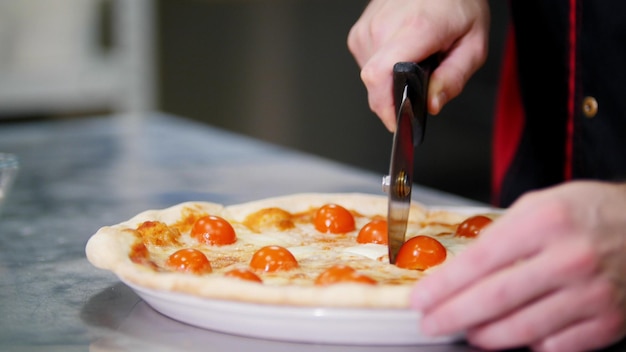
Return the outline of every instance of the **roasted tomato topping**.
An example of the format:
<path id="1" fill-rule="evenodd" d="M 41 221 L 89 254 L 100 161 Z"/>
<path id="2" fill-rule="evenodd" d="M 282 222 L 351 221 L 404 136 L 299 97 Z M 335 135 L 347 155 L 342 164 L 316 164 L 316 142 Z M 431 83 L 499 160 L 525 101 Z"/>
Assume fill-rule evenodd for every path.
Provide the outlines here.
<path id="1" fill-rule="evenodd" d="M 167 266 L 177 271 L 196 274 L 212 273 L 212 268 L 210 262 L 202 252 L 198 250 L 189 248 L 187 249 L 181 249 L 170 255 L 166 263 Z"/>
<path id="2" fill-rule="evenodd" d="M 261 248 L 253 254 L 250 263 L 250 267 L 256 270 L 260 270 L 265 272 L 286 271 L 298 267 L 298 263 L 293 254 L 283 247 L 275 245 L 269 245 Z"/>
<path id="3" fill-rule="evenodd" d="M 442 263 L 446 258 L 447 252 L 444 246 L 437 240 L 428 236 L 417 236 L 410 239 L 403 244 L 396 259 L 396 265 L 402 268 L 418 270 L 424 270 Z"/>
<path id="4" fill-rule="evenodd" d="M 492 222 L 492 219 L 482 215 L 477 215 L 469 218 L 462 222 L 458 227 L 456 231 L 455 236 L 472 238 L 477 237 L 484 228 Z"/>
<path id="5" fill-rule="evenodd" d="M 191 236 L 199 241 L 199 242 L 211 245 L 225 245 L 234 243 L 236 240 L 236 234 L 231 224 L 223 218 L 217 216 L 209 215 L 201 218 L 196 221 L 191 231 Z"/>
<path id="6" fill-rule="evenodd" d="M 360 243 L 388 244 L 388 225 L 386 220 L 379 219 L 373 220 L 366 224 L 359 232 L 357 238 L 357 242 Z"/>
<path id="7" fill-rule="evenodd" d="M 336 204 L 328 204 L 319 208 L 315 215 L 314 222 L 315 227 L 318 231 L 326 233 L 332 233 L 336 234 L 345 233 L 355 230 L 355 222 L 354 217 L 348 210 L 341 206 Z"/>
<path id="8" fill-rule="evenodd" d="M 315 281 L 315 285 L 319 285 L 323 286 L 335 284 L 340 283 L 347 283 L 349 282 L 354 283 L 371 284 L 376 284 L 376 281 L 368 276 L 359 273 L 351 267 L 346 265 L 338 264 L 340 265 L 335 265 L 329 268 L 323 272 L 317 277 Z"/>
<path id="9" fill-rule="evenodd" d="M 247 269 L 241 268 L 237 269 L 233 269 L 225 273 L 224 276 L 229 277 L 236 278 L 241 280 L 252 281 L 261 283 L 262 281 L 260 277 L 251 271 Z"/>

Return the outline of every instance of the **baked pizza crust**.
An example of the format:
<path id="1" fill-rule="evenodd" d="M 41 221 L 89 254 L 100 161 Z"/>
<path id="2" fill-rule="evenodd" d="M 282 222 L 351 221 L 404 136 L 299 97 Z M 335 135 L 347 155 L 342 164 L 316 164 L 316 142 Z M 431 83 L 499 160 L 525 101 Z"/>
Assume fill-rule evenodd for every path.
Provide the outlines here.
<path id="1" fill-rule="evenodd" d="M 176 272 L 158 272 L 146 266 L 132 262 L 129 256 L 129 251 L 136 239 L 134 231 L 138 225 L 148 220 L 172 223 L 179 221 L 183 213 L 189 209 L 223 217 L 228 220 L 243 221 L 248 214 L 269 207 L 279 207 L 290 212 L 300 212 L 309 210 L 327 203 L 336 203 L 367 216 L 381 215 L 386 217 L 387 209 L 387 197 L 355 193 L 319 194 L 308 193 L 267 199 L 226 207 L 220 204 L 205 202 L 186 202 L 165 209 L 145 211 L 126 221 L 116 225 L 102 227 L 89 240 L 86 247 L 87 258 L 96 267 L 112 271 L 123 281 L 151 289 L 183 293 L 205 298 L 266 304 L 309 306 L 387 308 L 407 308 L 409 304 L 409 295 L 412 285 L 382 285 L 338 284 L 329 286 L 269 285 L 229 278 L 217 275 L 198 276 Z M 418 204 L 412 204 L 409 220 L 417 222 L 426 220 L 427 214 L 426 208 Z M 437 219 L 443 221 L 443 214 L 437 214 Z"/>

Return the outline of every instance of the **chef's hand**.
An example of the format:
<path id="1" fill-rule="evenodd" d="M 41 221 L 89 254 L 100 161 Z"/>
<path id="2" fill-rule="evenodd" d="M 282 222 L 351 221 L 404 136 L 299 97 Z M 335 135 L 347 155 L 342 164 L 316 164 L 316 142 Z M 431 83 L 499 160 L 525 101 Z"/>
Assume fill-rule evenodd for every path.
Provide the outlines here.
<path id="1" fill-rule="evenodd" d="M 351 30 L 348 37 L 348 46 L 362 70 L 361 77 L 367 89 L 370 108 L 379 116 L 387 128 L 391 131 L 395 130 L 396 121 L 392 93 L 392 70 L 395 63 L 401 61 L 420 62 L 435 53 L 443 53 L 443 59 L 440 65 L 432 74 L 428 94 L 428 109 L 431 114 L 438 114 L 444 104 L 459 94 L 472 74 L 484 63 L 487 53 L 490 16 L 488 2 L 483 0 L 372 0 Z"/>
<path id="2" fill-rule="evenodd" d="M 587 181 L 571 183 L 528 194 L 515 203 L 502 217 L 484 229 L 477 241 L 458 256 L 418 283 L 411 294 L 412 307 L 425 313 L 421 325 L 424 332 L 437 335 L 466 330 L 469 342 L 482 348 L 497 349 L 527 346 L 539 351 L 575 351 L 606 347 L 626 334 L 626 184 L 613 184 Z"/>

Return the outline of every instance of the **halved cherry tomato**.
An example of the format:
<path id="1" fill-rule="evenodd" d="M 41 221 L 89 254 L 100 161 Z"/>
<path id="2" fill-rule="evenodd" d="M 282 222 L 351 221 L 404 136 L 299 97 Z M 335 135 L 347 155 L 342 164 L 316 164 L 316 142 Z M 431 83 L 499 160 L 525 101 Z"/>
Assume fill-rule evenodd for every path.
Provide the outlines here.
<path id="1" fill-rule="evenodd" d="M 223 218 L 213 215 L 210 215 L 199 218 L 195 223 L 191 231 L 191 236 L 195 238 L 200 242 L 211 245 L 225 245 L 234 243 L 236 240 L 236 234 L 231 224 Z"/>
<path id="2" fill-rule="evenodd" d="M 212 268 L 210 262 L 204 254 L 200 251 L 195 249 L 188 248 L 186 249 L 181 249 L 170 255 L 166 263 L 170 267 L 178 271 L 196 274 L 212 273 Z"/>
<path id="3" fill-rule="evenodd" d="M 424 270 L 442 263 L 446 258 L 447 252 L 444 246 L 437 240 L 428 236 L 417 236 L 410 239 L 403 244 L 396 259 L 396 265 L 402 268 L 418 270 Z"/>
<path id="4" fill-rule="evenodd" d="M 357 242 L 360 243 L 388 244 L 388 233 L 387 220 L 378 219 L 377 220 L 373 220 L 366 224 L 359 232 L 357 238 Z"/>
<path id="5" fill-rule="evenodd" d="M 332 233 L 336 234 L 349 232 L 355 230 L 355 221 L 353 215 L 345 208 L 336 204 L 326 204 L 318 209 L 315 215 L 314 222 L 315 227 L 318 231 L 326 233 Z"/>
<path id="6" fill-rule="evenodd" d="M 458 226 L 456 231 L 455 236 L 460 237 L 464 237 L 473 238 L 478 236 L 483 229 L 492 222 L 492 219 L 482 215 L 477 215 L 468 218 L 464 221 Z"/>
<path id="7" fill-rule="evenodd" d="M 339 283 L 345 283 L 350 282 L 355 283 L 370 284 L 376 284 L 376 281 L 368 276 L 359 273 L 351 267 L 346 265 L 338 264 L 340 265 L 335 265 L 329 268 L 323 272 L 317 277 L 315 281 L 315 285 L 319 285 L 324 286 Z"/>
<path id="8" fill-rule="evenodd" d="M 261 270 L 265 272 L 284 271 L 298 267 L 298 263 L 293 254 L 283 247 L 275 245 L 269 245 L 261 248 L 256 252 L 253 255 L 250 262 L 250 267 L 256 270 Z"/>
<path id="9" fill-rule="evenodd" d="M 224 276 L 229 277 L 231 277 L 239 279 L 248 281 L 252 281 L 261 283 L 262 281 L 258 275 L 247 269 L 241 268 L 237 268 L 239 269 L 233 269 L 225 273 Z"/>

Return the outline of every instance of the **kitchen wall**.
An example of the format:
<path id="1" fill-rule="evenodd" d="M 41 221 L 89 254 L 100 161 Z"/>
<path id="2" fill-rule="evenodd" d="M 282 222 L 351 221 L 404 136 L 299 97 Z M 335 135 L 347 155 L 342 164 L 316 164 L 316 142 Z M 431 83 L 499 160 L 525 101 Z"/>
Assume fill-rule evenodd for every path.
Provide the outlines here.
<path id="1" fill-rule="evenodd" d="M 392 137 L 368 108 L 366 92 L 359 79 L 359 71 L 346 46 L 347 33 L 368 2 L 361 0 L 158 0 L 158 29 L 159 105 L 162 110 L 326 157 L 344 163 L 371 170 L 382 175 L 387 172 Z M 492 52 L 485 67 L 471 80 L 462 96 L 449 104 L 439 116 L 430 118 L 425 142 L 416 152 L 416 182 L 478 200 L 488 201 L 491 118 L 503 35 L 506 24 L 506 2 L 493 0 Z"/>

